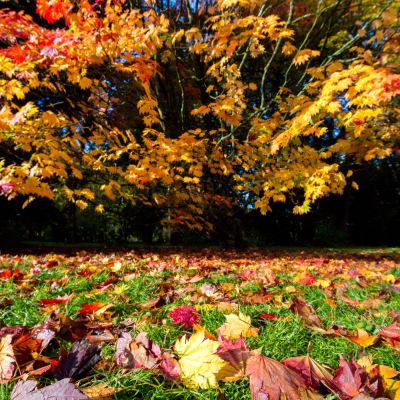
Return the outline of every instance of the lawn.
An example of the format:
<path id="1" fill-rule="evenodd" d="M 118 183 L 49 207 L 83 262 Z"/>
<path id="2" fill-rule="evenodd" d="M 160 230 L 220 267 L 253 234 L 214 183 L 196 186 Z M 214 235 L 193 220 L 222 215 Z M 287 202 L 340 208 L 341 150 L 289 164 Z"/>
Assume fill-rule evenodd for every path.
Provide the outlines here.
<path id="1" fill-rule="evenodd" d="M 30 398 L 27 382 L 34 381 L 41 390 L 69 377 L 74 384 L 65 389 L 81 395 L 69 398 L 154 399 L 276 399 L 267 376 L 272 370 L 273 382 L 285 373 L 285 384 L 278 387 L 288 399 L 354 398 L 362 393 L 371 398 L 400 398 L 400 386 L 395 371 L 400 371 L 400 330 L 396 324 L 400 319 L 400 253 L 395 249 L 250 249 L 243 251 L 212 249 L 153 249 L 135 248 L 129 251 L 117 251 L 106 254 L 80 250 L 77 254 L 65 253 L 0 255 L 0 398 L 8 400 L 18 381 L 24 397 L 12 396 L 17 400 Z M 310 358 L 274 362 L 308 355 L 327 376 L 314 375 L 298 365 Z M 255 371 L 262 360 L 264 371 Z M 237 365 L 231 360 L 239 358 Z"/>

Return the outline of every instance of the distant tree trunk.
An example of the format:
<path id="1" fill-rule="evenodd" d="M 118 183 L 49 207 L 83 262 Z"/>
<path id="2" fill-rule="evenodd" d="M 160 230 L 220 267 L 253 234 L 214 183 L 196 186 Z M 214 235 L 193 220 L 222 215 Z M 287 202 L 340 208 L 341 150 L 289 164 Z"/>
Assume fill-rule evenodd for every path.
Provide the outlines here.
<path id="1" fill-rule="evenodd" d="M 152 245 L 153 240 L 153 236 L 155 229 L 155 225 L 153 224 L 149 225 L 145 225 L 143 228 L 143 239 L 145 244 L 148 245 Z"/>
<path id="2" fill-rule="evenodd" d="M 243 223 L 239 218 L 231 219 L 229 218 L 222 224 L 221 229 L 223 236 L 223 240 L 229 245 L 234 245 L 237 249 L 242 249 L 247 248 L 248 244 Z"/>

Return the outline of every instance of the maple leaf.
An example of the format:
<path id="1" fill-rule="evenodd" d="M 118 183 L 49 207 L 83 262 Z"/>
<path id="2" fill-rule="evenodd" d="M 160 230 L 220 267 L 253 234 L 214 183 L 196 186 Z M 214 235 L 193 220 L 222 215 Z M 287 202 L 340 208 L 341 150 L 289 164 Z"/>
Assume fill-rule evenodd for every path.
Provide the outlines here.
<path id="1" fill-rule="evenodd" d="M 66 354 L 62 355 L 54 372 L 56 379 L 60 381 L 65 378 L 79 379 L 87 374 L 97 363 L 100 359 L 98 344 L 94 343 L 89 346 L 88 340 L 85 339 L 81 340 L 77 340 L 71 347 L 70 351 Z"/>
<path id="2" fill-rule="evenodd" d="M 269 320 L 284 320 L 287 318 L 281 317 L 279 317 L 275 315 L 262 312 L 262 313 L 258 318 Z"/>
<path id="3" fill-rule="evenodd" d="M 282 392 L 288 400 L 301 400 L 299 387 L 306 388 L 306 384 L 301 376 L 284 365 L 260 354 L 256 354 L 247 361 L 247 366 L 246 375 L 250 377 L 250 388 L 253 400 L 279 400 Z"/>
<path id="4" fill-rule="evenodd" d="M 83 304 L 81 305 L 82 309 L 78 311 L 80 316 L 91 314 L 99 315 L 103 313 L 109 308 L 113 306 L 113 304 L 109 304 L 100 302 L 96 302 L 92 304 Z"/>
<path id="5" fill-rule="evenodd" d="M 162 360 L 159 366 L 161 373 L 163 374 L 167 381 L 180 383 L 180 376 L 183 373 L 179 363 L 172 354 L 166 352 L 162 354 Z"/>
<path id="6" fill-rule="evenodd" d="M 310 285 L 314 284 L 317 281 L 312 274 L 306 273 L 304 273 L 294 279 L 294 282 L 299 284 Z"/>
<path id="7" fill-rule="evenodd" d="M 33 329 L 31 333 L 32 339 L 40 340 L 41 341 L 41 345 L 40 350 L 42 350 L 46 348 L 50 342 L 56 335 L 56 331 L 52 329 L 50 329 L 50 324 L 49 322 L 45 322 L 44 324 L 40 326 Z"/>
<path id="8" fill-rule="evenodd" d="M 377 338 L 377 336 L 371 335 L 371 336 L 365 331 L 357 327 L 357 336 L 348 336 L 348 339 L 360 346 L 364 347 L 368 347 L 373 345 L 375 342 Z"/>
<path id="9" fill-rule="evenodd" d="M 397 322 L 394 322 L 394 323 L 387 327 L 382 328 L 378 335 L 388 340 L 389 344 L 396 344 L 396 341 L 400 341 L 400 328 L 397 327 Z"/>
<path id="10" fill-rule="evenodd" d="M 300 296 L 297 296 L 292 299 L 292 303 L 290 308 L 295 314 L 299 315 L 302 321 L 306 327 L 313 330 L 317 332 L 323 333 L 327 332 L 324 329 L 321 318 L 317 315 L 315 313 L 312 307 Z"/>
<path id="11" fill-rule="evenodd" d="M 59 296 L 55 299 L 40 299 L 38 300 L 41 304 L 46 305 L 47 305 L 65 304 L 72 300 L 73 296 L 73 294 L 69 295 L 65 295 L 62 297 Z"/>
<path id="12" fill-rule="evenodd" d="M 13 373 L 14 369 L 14 363 L 15 361 L 13 348 L 11 344 L 12 339 L 12 335 L 10 334 L 3 337 L 0 342 L 0 384 L 4 383 L 8 380 L 12 378 Z"/>
<path id="13" fill-rule="evenodd" d="M 90 87 L 93 83 L 93 82 L 90 78 L 84 77 L 79 81 L 79 84 L 82 89 L 86 89 Z"/>
<path id="14" fill-rule="evenodd" d="M 41 345 L 41 340 L 32 338 L 30 333 L 24 335 L 19 338 L 13 343 L 13 347 L 18 365 L 22 365 L 32 358 L 32 353 L 40 351 Z"/>
<path id="15" fill-rule="evenodd" d="M 187 340 L 185 336 L 175 342 L 175 350 L 179 358 L 178 361 L 183 373 L 182 380 L 185 386 L 192 388 L 217 388 L 217 381 L 215 375 L 226 363 L 216 353 L 220 343 L 205 338 L 204 331 L 198 331 Z"/>
<path id="16" fill-rule="evenodd" d="M 225 339 L 220 333 L 217 341 L 222 342 L 216 354 L 223 360 L 227 362 L 216 375 L 216 378 L 225 382 L 234 382 L 245 377 L 246 375 L 246 367 L 248 359 L 256 353 L 251 352 L 241 335 L 234 344 L 229 340 Z"/>
<path id="17" fill-rule="evenodd" d="M 337 390 L 333 382 L 333 377 L 328 371 L 325 367 L 312 358 L 307 354 L 306 356 L 302 356 L 290 358 L 288 358 L 282 361 L 287 367 L 297 372 L 301 375 L 305 382 L 308 387 L 310 387 L 316 391 L 320 391 L 320 385 L 321 383 L 332 392 L 335 393 Z"/>
<path id="18" fill-rule="evenodd" d="M 12 190 L 17 186 L 11 183 L 3 183 L 5 184 L 0 184 L 0 193 L 6 193 Z"/>
<path id="19" fill-rule="evenodd" d="M 82 392 L 90 398 L 93 398 L 101 400 L 101 398 L 106 398 L 106 396 L 110 396 L 124 389 L 120 388 L 117 388 L 109 387 L 109 385 L 105 383 L 101 383 L 94 386 L 88 387 L 81 389 Z"/>
<path id="20" fill-rule="evenodd" d="M 357 396 L 362 388 L 368 384 L 368 375 L 365 369 L 356 363 L 352 358 L 350 362 L 346 362 L 340 354 L 339 367 L 334 376 L 333 382 L 338 389 L 344 394 L 349 397 L 353 397 Z"/>
<path id="21" fill-rule="evenodd" d="M 30 380 L 24 381 L 22 380 L 18 382 L 11 393 L 10 400 L 79 400 L 90 399 L 87 395 L 81 392 L 74 384 L 69 382 L 69 379 L 64 379 L 51 385 L 38 390 L 34 390 L 38 382 Z"/>
<path id="22" fill-rule="evenodd" d="M 222 335 L 228 339 L 233 340 L 238 339 L 241 335 L 244 337 L 257 337 L 258 335 L 257 328 L 251 328 L 251 318 L 239 312 L 239 316 L 235 314 L 224 315 L 227 321 L 227 322 L 220 327 L 219 331 Z"/>
<path id="23" fill-rule="evenodd" d="M 196 310 L 197 309 L 193 306 L 182 305 L 184 306 L 174 308 L 168 315 L 169 318 L 172 318 L 172 322 L 175 324 L 182 324 L 183 328 L 187 329 L 191 327 L 195 324 L 201 322 L 200 317 Z"/>
<path id="24" fill-rule="evenodd" d="M 142 331 L 135 340 L 130 343 L 127 350 L 128 361 L 127 366 L 131 368 L 137 368 L 144 367 L 147 369 L 153 369 L 159 362 L 161 354 L 161 350 L 159 346 L 154 343 L 146 337 L 147 333 Z"/>
<path id="25" fill-rule="evenodd" d="M 123 332 L 121 336 L 118 340 L 116 346 L 116 351 L 114 355 L 114 360 L 117 365 L 122 366 L 126 366 L 127 364 L 127 353 L 126 355 L 127 348 L 132 341 L 132 337 L 127 333 Z"/>

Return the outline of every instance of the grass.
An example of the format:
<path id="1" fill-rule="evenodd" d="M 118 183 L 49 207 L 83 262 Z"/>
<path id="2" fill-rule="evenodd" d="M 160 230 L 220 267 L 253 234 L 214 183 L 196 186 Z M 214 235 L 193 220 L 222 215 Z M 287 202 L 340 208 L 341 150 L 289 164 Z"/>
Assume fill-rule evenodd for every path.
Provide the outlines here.
<path id="1" fill-rule="evenodd" d="M 108 256 L 111 261 L 105 264 L 105 255 L 92 254 L 88 261 L 81 255 L 73 257 L 50 255 L 46 257 L 22 256 L 16 261 L 8 255 L 0 259 L 0 272 L 12 269 L 19 269 L 25 279 L 17 281 L 0 278 L 0 321 L 7 326 L 25 326 L 31 328 L 43 322 L 48 315 L 45 308 L 39 306 L 38 300 L 73 294 L 72 301 L 56 307 L 73 319 L 77 317 L 82 304 L 100 302 L 113 304 L 112 323 L 117 324 L 127 318 L 139 318 L 150 312 L 151 321 L 135 330 L 136 334 L 144 329 L 154 342 L 169 349 L 182 334 L 193 334 L 193 330 L 174 325 L 168 315 L 172 307 L 195 304 L 184 296 L 156 310 L 142 309 L 140 304 L 164 294 L 169 290 L 189 286 L 196 289 L 207 283 L 218 289 L 223 282 L 236 284 L 239 289 L 231 293 L 230 301 L 238 303 L 241 312 L 251 317 L 253 326 L 259 328 L 259 337 L 245 339 L 251 350 L 262 347 L 262 354 L 276 360 L 305 355 L 308 348 L 311 357 L 333 369 L 338 368 L 339 354 L 348 360 L 366 354 L 373 354 L 374 362 L 400 370 L 400 359 L 396 350 L 384 344 L 363 349 L 348 340 L 338 337 L 325 337 L 305 327 L 301 319 L 288 308 L 294 295 L 301 295 L 322 319 L 326 328 L 335 324 L 352 331 L 361 326 L 371 334 L 376 334 L 380 327 L 389 325 L 393 322 L 387 313 L 400 308 L 400 296 L 392 291 L 384 295 L 384 303 L 371 310 L 355 306 L 339 299 L 336 293 L 337 285 L 344 282 L 348 285 L 344 296 L 360 302 L 380 296 L 384 276 L 393 275 L 397 280 L 389 282 L 396 285 L 400 273 L 400 258 L 396 249 L 368 251 L 346 249 L 342 251 L 282 249 L 252 250 L 247 253 L 225 252 L 221 250 L 182 252 L 163 250 L 150 252 L 146 249 Z M 217 389 L 195 391 L 166 381 L 160 374 L 140 369 L 121 374 L 121 370 L 111 366 L 115 349 L 113 345 L 105 344 L 101 356 L 110 363 L 105 370 L 94 370 L 91 376 L 82 380 L 81 387 L 105 383 L 116 389 L 124 389 L 113 394 L 113 399 L 217 399 L 220 395 Z M 253 305 L 243 300 L 262 288 L 257 277 L 247 280 L 237 276 L 242 271 L 253 270 L 262 277 L 266 272 L 264 260 L 269 260 L 268 271 L 274 273 L 276 283 L 264 289 L 275 294 L 274 301 Z M 221 392 L 226 399 L 251 399 L 248 379 L 243 379 L 234 383 L 220 383 Z M 210 333 L 217 336 L 219 327 L 226 321 L 224 313 L 215 308 L 209 311 L 199 310 L 203 324 Z M 296 283 L 295 278 L 306 272 L 311 272 L 316 279 L 323 278 L 331 282 L 328 288 Z M 55 339 L 41 354 L 57 361 L 61 346 L 68 347 L 72 344 Z M 0 385 L 0 399 L 8 400 L 15 382 Z M 362 275 L 347 279 L 339 277 L 343 272 L 364 269 L 372 274 Z M 97 285 L 111 278 L 118 279 L 108 291 L 100 292 Z M 199 272 L 205 277 L 199 282 L 178 284 L 180 278 L 188 279 Z M 258 319 L 262 312 L 286 318 L 277 322 Z M 56 382 L 50 374 L 48 377 L 36 377 L 41 387 Z M 316 267 L 309 261 L 321 257 L 330 260 L 325 266 Z M 57 267 L 47 268 L 46 262 L 51 259 L 59 260 Z M 188 262 L 194 258 L 197 266 L 191 268 Z M 116 262 L 121 262 L 121 269 L 113 271 Z M 80 276 L 86 269 L 90 269 L 90 276 Z M 134 273 L 136 277 L 125 281 L 124 277 Z M 334 308 L 326 301 L 327 297 L 334 301 Z M 288 292 L 287 287 L 295 287 L 296 293 Z M 125 286 L 121 293 L 114 289 Z M 376 260 L 369 258 L 375 254 L 379 256 Z M 337 272 L 328 274 L 330 267 Z M 31 275 L 35 269 L 40 273 Z"/>

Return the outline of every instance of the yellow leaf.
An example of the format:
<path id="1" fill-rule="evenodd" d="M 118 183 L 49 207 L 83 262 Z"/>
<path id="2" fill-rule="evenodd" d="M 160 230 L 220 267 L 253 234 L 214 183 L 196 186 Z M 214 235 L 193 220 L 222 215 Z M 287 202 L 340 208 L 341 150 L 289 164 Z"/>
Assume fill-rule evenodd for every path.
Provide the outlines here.
<path id="1" fill-rule="evenodd" d="M 93 83 L 91 79 L 86 77 L 84 77 L 80 80 L 79 84 L 82 89 L 86 89 L 90 87 L 91 87 L 92 83 Z"/>
<path id="2" fill-rule="evenodd" d="M 102 205 L 98 205 L 97 207 L 96 205 L 95 211 L 98 212 L 102 213 L 104 210 L 104 206 Z"/>
<path id="3" fill-rule="evenodd" d="M 175 345 L 175 349 L 179 357 L 179 363 L 183 373 L 182 380 L 185 386 L 191 388 L 217 388 L 217 381 L 215 375 L 227 363 L 215 354 L 221 343 L 210 340 L 205 338 L 205 329 L 198 331 L 187 340 L 185 336 L 177 340 Z"/>
<path id="4" fill-rule="evenodd" d="M 120 262 L 116 262 L 112 268 L 111 266 L 111 271 L 114 272 L 115 272 L 119 271 L 122 267 L 122 263 Z"/>
<path id="5" fill-rule="evenodd" d="M 210 311 L 214 309 L 215 307 L 215 305 L 209 304 L 203 304 L 199 305 L 195 305 L 195 307 L 197 311 L 202 310 L 208 312 L 206 311 Z"/>
<path id="6" fill-rule="evenodd" d="M 124 284 L 123 282 L 122 286 L 120 286 L 116 287 L 114 291 L 112 293 L 119 295 L 123 293 L 123 292 L 127 290 L 127 288 Z"/>
<path id="7" fill-rule="evenodd" d="M 232 340 L 238 339 L 241 334 L 244 337 L 257 337 L 258 333 L 257 329 L 251 327 L 251 318 L 239 312 L 239 317 L 235 314 L 225 315 L 226 320 L 227 318 L 227 323 L 223 324 L 219 330 L 222 335 L 226 338 Z"/>
<path id="8" fill-rule="evenodd" d="M 105 398 L 105 396 L 110 396 L 119 391 L 124 390 L 110 387 L 105 383 L 102 383 L 91 387 L 83 388 L 79 389 L 83 392 L 90 398 Z"/>

